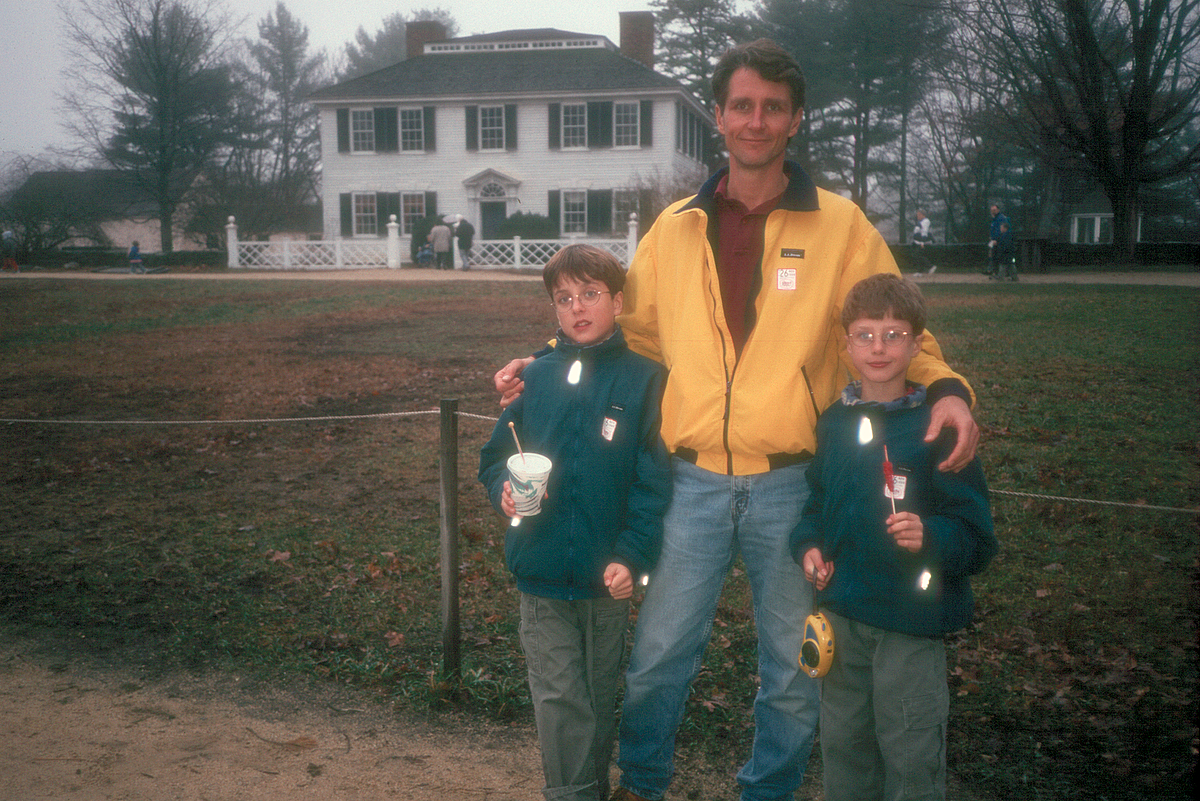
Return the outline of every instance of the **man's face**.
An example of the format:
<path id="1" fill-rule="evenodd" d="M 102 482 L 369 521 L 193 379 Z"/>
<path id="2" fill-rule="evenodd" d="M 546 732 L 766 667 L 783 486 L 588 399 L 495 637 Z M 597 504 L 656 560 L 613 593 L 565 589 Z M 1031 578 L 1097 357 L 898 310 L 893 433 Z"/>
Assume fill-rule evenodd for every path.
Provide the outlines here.
<path id="1" fill-rule="evenodd" d="M 995 205 L 994 205 L 990 207 L 990 212 L 994 218 L 999 212 L 999 207 Z"/>
<path id="2" fill-rule="evenodd" d="M 734 72 L 730 79 L 725 106 L 716 106 L 716 118 L 719 131 L 724 135 L 726 146 L 733 164 L 743 169 L 757 170 L 782 162 L 788 139 L 798 131 L 802 116 L 802 109 L 793 109 L 790 92 L 786 83 L 766 81 L 752 68 L 742 67 Z"/>

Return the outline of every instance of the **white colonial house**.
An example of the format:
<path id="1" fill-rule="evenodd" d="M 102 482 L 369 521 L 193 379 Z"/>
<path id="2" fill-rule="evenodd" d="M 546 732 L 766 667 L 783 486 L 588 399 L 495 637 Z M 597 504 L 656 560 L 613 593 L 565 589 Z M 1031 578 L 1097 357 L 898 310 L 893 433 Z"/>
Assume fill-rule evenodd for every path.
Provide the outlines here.
<path id="1" fill-rule="evenodd" d="M 384 238 L 390 215 L 396 215 L 402 240 L 427 216 L 461 214 L 475 226 L 477 239 L 495 239 L 500 223 L 518 211 L 549 216 L 563 237 L 622 235 L 630 212 L 638 210 L 639 190 L 651 182 L 696 185 L 705 173 L 706 149 L 713 123 L 711 115 L 678 82 L 653 70 L 654 21 L 651 12 L 622 12 L 620 48 L 603 36 L 547 29 L 519 30 L 447 39 L 439 22 L 408 23 L 408 59 L 376 72 L 321 89 L 311 97 L 321 113 L 324 238 L 348 240 Z"/>

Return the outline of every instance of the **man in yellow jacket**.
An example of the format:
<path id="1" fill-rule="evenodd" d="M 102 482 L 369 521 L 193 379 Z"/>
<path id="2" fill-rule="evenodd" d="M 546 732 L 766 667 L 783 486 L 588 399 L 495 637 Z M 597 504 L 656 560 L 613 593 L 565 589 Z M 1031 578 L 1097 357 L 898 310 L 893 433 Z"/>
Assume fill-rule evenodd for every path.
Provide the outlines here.
<path id="1" fill-rule="evenodd" d="M 627 676 L 620 734 L 621 783 L 612 800 L 663 799 L 672 778 L 675 733 L 710 635 L 723 582 L 736 556 L 742 556 L 754 596 L 760 687 L 754 704 L 756 728 L 752 756 L 738 774 L 743 801 L 789 800 L 802 781 L 818 718 L 817 684 L 798 667 L 804 622 L 812 607 L 812 594 L 787 547 L 809 491 L 804 471 L 815 450 L 815 420 L 844 387 L 850 366 L 839 321 L 842 301 L 850 287 L 870 274 L 899 271 L 883 239 L 853 202 L 815 187 L 802 168 L 785 160 L 786 145 L 801 125 L 805 83 L 797 62 L 775 43 L 761 40 L 727 51 L 714 71 L 715 116 L 730 156 L 730 166 L 710 178 L 695 196 L 666 208 L 639 245 L 625 288 L 625 313 L 618 319 L 631 349 L 662 362 L 669 370 L 662 406 L 662 436 L 673 457 L 673 497 L 664 521 L 663 550 L 641 606 Z M 974 454 L 979 432 L 970 414 L 971 393 L 965 381 L 946 366 L 935 339 L 927 332 L 921 354 L 913 360 L 908 377 L 927 386 L 933 409 L 929 440 L 947 426 L 957 430 L 957 446 L 941 469 L 962 469 Z M 520 391 L 519 372 L 526 360 L 515 360 L 495 375 L 496 389 L 509 394 Z"/>

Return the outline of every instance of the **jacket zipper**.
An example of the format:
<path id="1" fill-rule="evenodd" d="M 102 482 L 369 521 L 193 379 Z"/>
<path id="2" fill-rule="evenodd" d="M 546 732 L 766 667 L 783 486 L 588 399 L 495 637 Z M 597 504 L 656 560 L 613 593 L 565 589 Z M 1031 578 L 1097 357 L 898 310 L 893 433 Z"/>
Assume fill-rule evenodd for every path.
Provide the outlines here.
<path id="1" fill-rule="evenodd" d="M 814 391 L 806 371 L 806 366 L 802 365 L 801 368 L 801 373 L 808 391 L 814 411 L 814 421 L 820 417 L 820 410 L 817 404 Z"/>
<path id="2" fill-rule="evenodd" d="M 722 439 L 726 455 L 727 475 L 733 475 L 733 457 L 730 442 L 730 433 L 729 429 L 731 414 L 732 388 L 733 374 L 736 370 L 736 361 L 734 371 L 726 373 L 726 384 Z M 719 305 L 718 298 L 713 297 L 713 323 L 716 329 L 720 332 L 720 322 L 717 312 Z M 720 339 L 722 347 L 722 364 L 725 365 L 728 350 L 728 346 L 723 335 Z M 710 297 L 712 297 L 711 282 L 710 283 Z M 711 242 L 709 246 L 711 251 Z"/>

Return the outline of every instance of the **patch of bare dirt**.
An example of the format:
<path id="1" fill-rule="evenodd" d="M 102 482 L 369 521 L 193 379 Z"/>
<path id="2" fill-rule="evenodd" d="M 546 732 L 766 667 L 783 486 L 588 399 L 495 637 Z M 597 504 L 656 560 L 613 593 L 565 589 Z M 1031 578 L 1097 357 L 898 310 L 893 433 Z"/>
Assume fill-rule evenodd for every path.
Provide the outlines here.
<path id="1" fill-rule="evenodd" d="M 180 673 L 149 679 L 125 668 L 97 666 L 84 660 L 61 660 L 30 643 L 10 642 L 0 648 L 0 734 L 7 746 L 0 751 L 0 774 L 7 789 L 0 793 L 6 799 L 205 799 L 209 801 L 286 798 L 528 801 L 541 798 L 542 779 L 535 734 L 528 726 L 492 727 L 464 720 L 433 722 L 402 717 L 362 695 L 325 685 L 285 688 L 260 684 L 227 673 L 202 678 Z"/>

